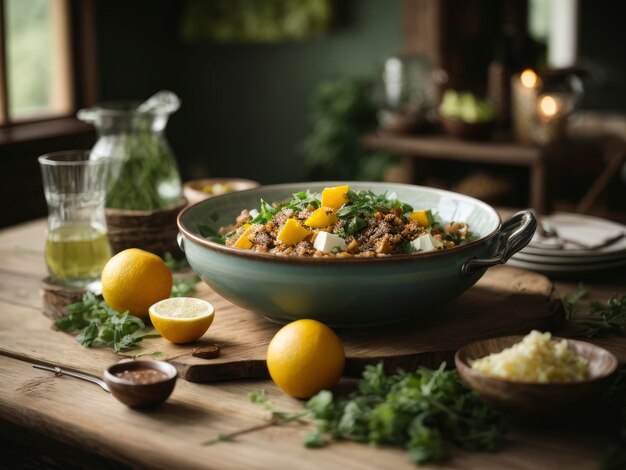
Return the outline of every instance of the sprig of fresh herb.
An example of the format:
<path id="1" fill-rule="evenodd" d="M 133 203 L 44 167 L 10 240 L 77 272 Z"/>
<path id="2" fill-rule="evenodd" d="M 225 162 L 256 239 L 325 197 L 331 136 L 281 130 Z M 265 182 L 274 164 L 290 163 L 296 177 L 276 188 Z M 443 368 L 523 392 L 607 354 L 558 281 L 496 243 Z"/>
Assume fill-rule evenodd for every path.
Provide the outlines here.
<path id="1" fill-rule="evenodd" d="M 56 327 L 65 332 L 74 334 L 77 341 L 85 347 L 100 346 L 110 346 L 116 353 L 137 346 L 143 339 L 161 337 L 155 333 L 146 334 L 143 320 L 126 312 L 120 313 L 111 308 L 100 296 L 87 291 L 81 301 L 70 304 L 66 308 L 69 315 L 55 320 Z M 174 280 L 172 289 L 171 297 L 183 297 L 192 294 L 195 290 L 198 278 L 188 280 Z"/>
<path id="2" fill-rule="evenodd" d="M 587 314 L 578 303 L 588 294 L 588 289 L 585 285 L 581 283 L 575 292 L 561 297 L 566 314 L 566 318 L 571 321 L 581 323 L 587 326 L 586 336 L 590 338 L 602 334 L 610 332 L 621 334 L 626 333 L 626 295 L 617 296 L 614 292 L 605 303 L 597 300 L 592 300 L 589 305 Z"/>
<path id="3" fill-rule="evenodd" d="M 189 268 L 188 261 L 184 257 L 178 261 L 170 252 L 166 252 L 163 257 L 164 261 L 166 265 L 170 271 L 183 271 Z"/>
<path id="4" fill-rule="evenodd" d="M 85 347 L 98 346 L 111 346 L 116 353 L 133 347 L 146 338 L 159 337 L 159 334 L 144 334 L 145 324 L 141 319 L 126 312 L 118 313 L 110 307 L 100 298 L 88 291 L 83 297 L 82 301 L 71 304 L 66 307 L 69 315 L 56 320 L 55 324 L 60 330 L 70 333 L 77 333 L 75 337 L 78 342 Z"/>
<path id="5" fill-rule="evenodd" d="M 334 399 L 330 391 L 322 391 L 305 405 L 317 421 L 318 428 L 306 441 L 315 446 L 323 445 L 330 439 L 346 439 L 378 445 L 398 445 L 406 448 L 412 461 L 417 464 L 442 461 L 445 457 L 445 441 L 450 441 L 467 450 L 493 450 L 502 429 L 498 414 L 482 402 L 475 393 L 462 384 L 456 371 L 445 369 L 445 364 L 435 370 L 421 368 L 414 372 L 405 372 L 399 369 L 394 375 L 386 375 L 381 363 L 376 366 L 368 366 L 364 372 L 357 391 L 347 398 Z"/>
<path id="6" fill-rule="evenodd" d="M 220 432 L 216 437 L 203 442 L 204 446 L 213 445 L 222 442 L 231 442 L 238 436 L 261 430 L 270 427 L 299 421 L 310 413 L 307 410 L 298 412 L 283 412 L 274 410 L 274 405 L 268 399 L 264 390 L 257 390 L 250 393 L 249 396 L 251 402 L 271 412 L 270 420 L 266 423 L 241 430 L 226 434 Z"/>
<path id="7" fill-rule="evenodd" d="M 263 224 L 267 223 L 277 213 L 279 209 L 273 207 L 264 200 L 262 198 L 260 208 L 259 215 L 252 219 L 250 223 L 254 224 L 258 223 Z"/>
<path id="8" fill-rule="evenodd" d="M 413 209 L 411 205 L 402 202 L 397 199 L 388 199 L 387 192 L 377 195 L 372 190 L 364 191 L 359 191 L 349 190 L 347 195 L 348 201 L 344 206 L 337 211 L 337 215 L 339 219 L 351 218 L 355 216 L 366 219 L 371 217 L 378 211 L 382 210 L 387 211 L 397 208 L 401 209 L 403 213 L 411 212 Z"/>
<path id="9" fill-rule="evenodd" d="M 227 236 L 221 235 L 212 227 L 206 224 L 198 224 L 197 229 L 201 236 L 207 239 L 207 240 L 215 242 L 224 245 L 226 241 Z"/>
<path id="10" fill-rule="evenodd" d="M 397 445 L 407 449 L 411 461 L 417 464 L 443 461 L 446 456 L 446 441 L 451 442 L 467 450 L 494 450 L 503 428 L 499 414 L 482 402 L 477 395 L 462 383 L 456 370 L 445 370 L 445 363 L 435 370 L 421 368 L 414 372 L 397 371 L 394 375 L 386 375 L 382 362 L 375 366 L 367 366 L 357 386 L 357 390 L 347 397 L 336 397 L 328 390 L 321 391 L 306 403 L 304 412 L 288 413 L 277 413 L 262 391 L 251 394 L 251 401 L 272 412 L 271 426 L 305 418 L 313 419 L 318 428 L 305 437 L 304 446 L 312 448 L 324 447 L 333 439 L 343 439 L 369 443 L 374 446 L 387 445 Z M 212 439 L 211 443 L 220 442 Z"/>
<path id="11" fill-rule="evenodd" d="M 188 280 L 180 279 L 175 279 L 173 282 L 172 289 L 170 297 L 188 297 L 196 291 L 196 286 L 199 281 L 199 277 L 195 276 L 193 278 Z"/>

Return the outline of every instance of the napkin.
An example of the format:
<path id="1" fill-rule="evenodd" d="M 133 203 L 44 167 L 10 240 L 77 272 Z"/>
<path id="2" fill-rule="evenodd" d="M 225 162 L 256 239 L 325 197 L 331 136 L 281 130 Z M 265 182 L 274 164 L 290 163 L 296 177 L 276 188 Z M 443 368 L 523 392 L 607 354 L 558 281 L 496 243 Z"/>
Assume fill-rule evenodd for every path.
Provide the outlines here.
<path id="1" fill-rule="evenodd" d="M 588 249 L 597 249 L 608 245 L 626 235 L 626 226 L 607 220 L 582 214 L 564 213 L 555 213 L 542 219 L 557 231 L 559 237 L 546 238 L 536 233 L 530 244 L 537 247 L 573 250 Z"/>

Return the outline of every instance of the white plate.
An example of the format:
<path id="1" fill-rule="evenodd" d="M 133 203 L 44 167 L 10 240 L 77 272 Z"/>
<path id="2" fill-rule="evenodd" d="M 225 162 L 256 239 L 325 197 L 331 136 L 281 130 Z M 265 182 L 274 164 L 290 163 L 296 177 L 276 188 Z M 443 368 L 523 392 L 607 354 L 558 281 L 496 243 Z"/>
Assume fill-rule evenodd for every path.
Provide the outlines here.
<path id="1" fill-rule="evenodd" d="M 578 249 L 575 245 L 567 244 L 565 249 L 560 249 L 552 247 L 541 248 L 541 246 L 531 243 L 521 251 L 522 253 L 550 257 L 573 257 L 584 258 L 582 257 L 596 258 L 600 256 L 621 255 L 626 255 L 626 235 L 620 239 L 604 247 L 596 249 Z M 558 232 L 559 228 L 559 222 L 570 225 L 579 224 L 588 228 L 613 232 L 621 230 L 626 234 L 626 226 L 615 222 L 591 216 L 568 213 L 557 213 L 552 215 L 543 217 L 544 221 L 551 224 Z M 567 238 L 567 233 L 560 233 L 561 236 Z"/>
<path id="2" fill-rule="evenodd" d="M 596 263 L 592 263 L 580 265 L 546 264 L 536 263 L 531 263 L 512 259 L 507 262 L 507 265 L 535 271 L 546 274 L 575 273 L 584 273 L 608 270 L 624 266 L 626 266 L 626 258 L 614 262 Z"/>

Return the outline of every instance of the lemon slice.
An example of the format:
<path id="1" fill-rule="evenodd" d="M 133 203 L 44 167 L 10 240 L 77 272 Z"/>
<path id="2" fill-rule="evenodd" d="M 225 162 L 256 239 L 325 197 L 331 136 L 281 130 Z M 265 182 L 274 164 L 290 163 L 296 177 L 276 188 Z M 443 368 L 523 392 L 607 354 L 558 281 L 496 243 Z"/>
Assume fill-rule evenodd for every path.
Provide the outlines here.
<path id="1" fill-rule="evenodd" d="M 214 309 L 213 305 L 204 300 L 196 298 L 181 297 L 179 298 L 171 298 L 165 299 L 154 304 L 149 308 L 149 315 L 153 325 L 158 332 L 166 339 L 174 343 L 187 343 L 192 342 L 198 339 L 206 332 L 213 321 L 214 317 Z"/>

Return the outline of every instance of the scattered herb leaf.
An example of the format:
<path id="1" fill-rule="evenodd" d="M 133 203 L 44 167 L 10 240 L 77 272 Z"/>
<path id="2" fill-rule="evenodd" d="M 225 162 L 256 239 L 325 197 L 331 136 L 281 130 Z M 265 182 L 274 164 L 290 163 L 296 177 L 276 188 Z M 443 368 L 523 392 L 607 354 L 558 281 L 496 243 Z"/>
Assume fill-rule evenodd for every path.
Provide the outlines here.
<path id="1" fill-rule="evenodd" d="M 163 258 L 166 265 L 171 271 L 183 271 L 189 268 L 189 265 L 185 257 L 179 260 L 177 260 L 170 252 L 166 252 Z"/>
<path id="2" fill-rule="evenodd" d="M 170 296 L 171 297 L 188 297 L 196 291 L 196 286 L 199 281 L 198 277 L 194 275 L 194 278 L 188 280 L 178 279 L 173 280 L 172 290 Z"/>

